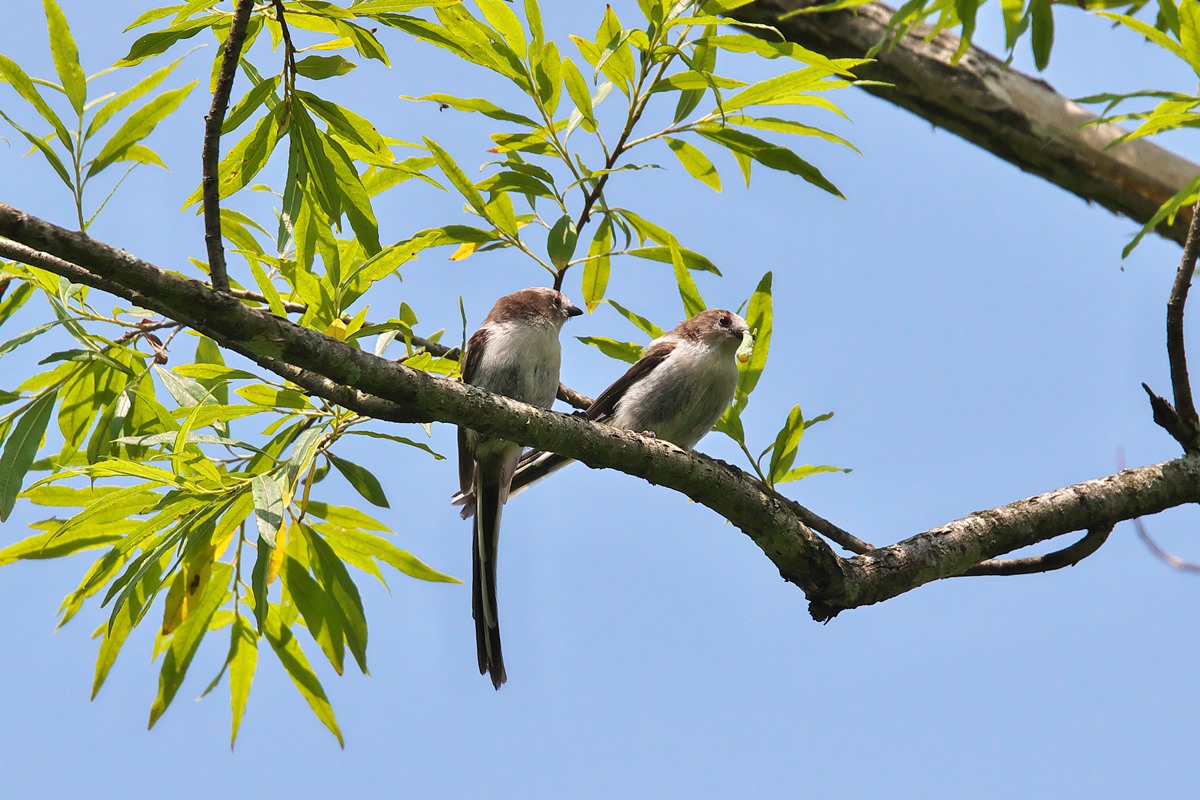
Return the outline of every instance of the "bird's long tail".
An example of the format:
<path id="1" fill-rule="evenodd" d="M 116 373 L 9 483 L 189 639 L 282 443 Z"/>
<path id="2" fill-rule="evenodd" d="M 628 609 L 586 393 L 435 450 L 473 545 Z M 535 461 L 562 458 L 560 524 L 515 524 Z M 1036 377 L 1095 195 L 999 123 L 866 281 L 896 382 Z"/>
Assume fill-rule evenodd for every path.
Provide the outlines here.
<path id="1" fill-rule="evenodd" d="M 498 690 L 506 680 L 498 621 L 496 584 L 498 537 L 504 499 L 502 487 L 493 476 L 485 476 L 482 464 L 476 474 L 476 486 L 478 511 L 474 525 L 472 579 L 472 613 L 475 621 L 479 674 L 490 674 L 493 685 Z"/>
<path id="2" fill-rule="evenodd" d="M 574 460 L 563 456 L 538 450 L 532 450 L 523 455 L 518 463 L 508 494 L 510 498 L 544 479 L 554 472 L 574 462 Z M 474 492 L 460 492 L 452 496 L 451 505 L 462 506 L 460 513 L 465 520 L 476 513 L 477 499 Z"/>

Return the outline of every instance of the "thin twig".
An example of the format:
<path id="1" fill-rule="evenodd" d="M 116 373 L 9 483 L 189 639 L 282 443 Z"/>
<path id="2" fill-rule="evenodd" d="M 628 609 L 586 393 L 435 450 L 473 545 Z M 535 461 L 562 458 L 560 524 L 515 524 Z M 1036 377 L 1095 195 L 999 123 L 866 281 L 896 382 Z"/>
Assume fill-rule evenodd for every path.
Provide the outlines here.
<path id="1" fill-rule="evenodd" d="M 1161 548 L 1149 535 L 1140 517 L 1133 519 L 1139 537 L 1155 556 L 1171 567 L 1188 573 L 1200 573 L 1200 564 L 1187 561 Z"/>
<path id="2" fill-rule="evenodd" d="M 209 113 L 205 118 L 205 129 L 202 154 L 202 179 L 205 240 L 208 257 L 211 285 L 216 292 L 229 292 L 229 285 L 221 229 L 218 174 L 221 132 L 228 106 L 233 82 L 246 33 L 248 20 L 253 6 L 253 0 L 238 0 L 232 24 L 226 43 Z"/>
<path id="3" fill-rule="evenodd" d="M 789 498 L 783 498 L 792 512 L 809 528 L 847 550 L 856 554 L 862 554 L 875 550 L 874 546 L 848 532 L 795 501 Z"/>
<path id="4" fill-rule="evenodd" d="M 1192 433 L 1191 441 L 1182 443 L 1189 452 L 1197 451 L 1196 433 L 1200 430 L 1200 425 L 1193 399 L 1187 367 L 1184 338 L 1184 309 L 1200 251 L 1200 212 L 1200 201 L 1194 210 L 1180 263 L 1167 307 L 1167 346 L 1175 410 L 1184 424 Z"/>
<path id="5" fill-rule="evenodd" d="M 989 559 L 960 574 L 964 576 L 1006 576 L 1041 573 L 1073 566 L 1094 553 L 1106 542 L 1114 526 L 1110 524 L 1089 530 L 1083 538 L 1066 548 L 1039 556 L 1013 559 Z"/>

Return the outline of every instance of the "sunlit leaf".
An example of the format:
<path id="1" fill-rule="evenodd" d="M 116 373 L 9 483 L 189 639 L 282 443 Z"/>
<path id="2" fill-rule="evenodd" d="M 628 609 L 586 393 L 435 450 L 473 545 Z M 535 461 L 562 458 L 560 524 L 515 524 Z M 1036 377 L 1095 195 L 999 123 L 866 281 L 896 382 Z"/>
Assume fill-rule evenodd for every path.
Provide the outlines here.
<path id="1" fill-rule="evenodd" d="M 9 433 L 0 457 L 0 521 L 7 520 L 12 511 L 23 480 L 32 465 L 46 431 L 58 392 L 48 392 L 33 402 L 14 424 Z"/>

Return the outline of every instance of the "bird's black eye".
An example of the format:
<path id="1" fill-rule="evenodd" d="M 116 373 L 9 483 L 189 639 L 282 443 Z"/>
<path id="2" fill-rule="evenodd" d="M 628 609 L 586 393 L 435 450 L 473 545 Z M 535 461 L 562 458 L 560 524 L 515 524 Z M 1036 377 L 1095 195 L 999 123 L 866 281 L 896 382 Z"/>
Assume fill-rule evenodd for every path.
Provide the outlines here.
<path id="1" fill-rule="evenodd" d="M 727 328 L 731 326 L 732 322 L 730 316 L 724 315 L 719 318 L 719 324 L 723 327 Z"/>

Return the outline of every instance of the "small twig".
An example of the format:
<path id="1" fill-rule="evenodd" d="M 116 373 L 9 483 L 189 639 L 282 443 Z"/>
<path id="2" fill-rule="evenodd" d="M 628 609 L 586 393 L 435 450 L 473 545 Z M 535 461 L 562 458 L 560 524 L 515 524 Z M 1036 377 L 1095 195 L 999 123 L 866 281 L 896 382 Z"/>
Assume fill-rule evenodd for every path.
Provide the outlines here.
<path id="1" fill-rule="evenodd" d="M 1031 574 L 1046 572 L 1073 566 L 1094 553 L 1105 543 L 1112 531 L 1114 525 L 1111 524 L 1089 530 L 1083 538 L 1066 548 L 1039 556 L 1013 559 L 989 559 L 962 573 L 961 576 L 1005 576 Z"/>
<path id="2" fill-rule="evenodd" d="M 1167 308 L 1167 345 L 1175 410 L 1185 424 L 1194 432 L 1198 429 L 1198 418 L 1192 395 L 1186 361 L 1183 324 L 1185 304 L 1200 252 L 1200 200 L 1193 212 L 1181 260 Z M 1197 446 L 1194 440 L 1188 450 L 1195 451 Z"/>
<path id="3" fill-rule="evenodd" d="M 1155 556 L 1172 568 L 1191 573 L 1200 573 L 1200 564 L 1184 560 L 1160 547 L 1149 535 L 1140 517 L 1133 519 L 1139 537 Z"/>
<path id="4" fill-rule="evenodd" d="M 290 31 L 285 18 L 285 11 L 282 0 L 273 0 L 277 21 L 280 25 L 281 35 L 285 48 L 285 91 L 290 94 L 294 86 L 294 80 L 296 72 L 295 49 L 290 35 Z"/>
<path id="5" fill-rule="evenodd" d="M 875 550 L 874 546 L 848 532 L 805 507 L 793 499 L 782 496 L 776 492 L 776 494 L 799 519 L 809 528 L 850 552 L 857 554 L 863 554 Z"/>
<path id="6" fill-rule="evenodd" d="M 205 240 L 208 257 L 211 285 L 216 292 L 229 292 L 229 284 L 222 238 L 218 173 L 221 131 L 227 110 L 236 69 L 239 62 L 253 0 L 238 0 L 231 28 L 224 48 L 221 67 L 214 90 L 211 108 L 205 119 L 205 130 L 202 154 L 202 179 Z"/>

